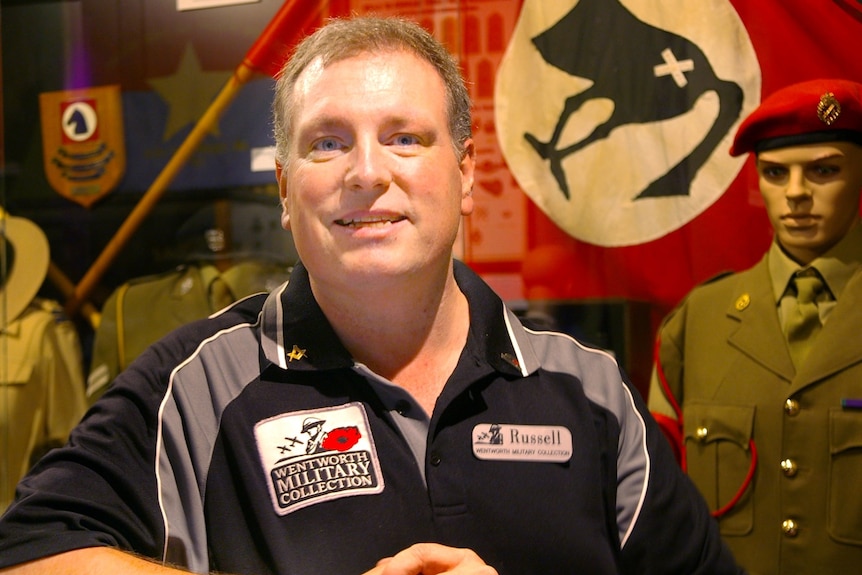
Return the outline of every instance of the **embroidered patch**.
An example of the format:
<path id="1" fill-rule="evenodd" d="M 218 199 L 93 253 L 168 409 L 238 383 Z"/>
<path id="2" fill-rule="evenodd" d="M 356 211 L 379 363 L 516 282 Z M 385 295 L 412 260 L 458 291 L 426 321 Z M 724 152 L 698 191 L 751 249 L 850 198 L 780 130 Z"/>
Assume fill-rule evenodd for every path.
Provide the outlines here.
<path id="1" fill-rule="evenodd" d="M 484 423 L 474 426 L 472 434 L 472 447 L 474 455 L 479 459 L 488 460 L 547 462 L 565 462 L 571 459 L 573 450 L 571 432 L 564 426 L 515 425 L 494 423 Z"/>
<path id="2" fill-rule="evenodd" d="M 384 487 L 382 472 L 365 410 L 358 402 L 332 408 L 287 413 L 258 422 L 254 430 L 259 454 L 268 485 L 275 512 L 281 516 L 310 505 L 347 496 L 380 493 Z"/>

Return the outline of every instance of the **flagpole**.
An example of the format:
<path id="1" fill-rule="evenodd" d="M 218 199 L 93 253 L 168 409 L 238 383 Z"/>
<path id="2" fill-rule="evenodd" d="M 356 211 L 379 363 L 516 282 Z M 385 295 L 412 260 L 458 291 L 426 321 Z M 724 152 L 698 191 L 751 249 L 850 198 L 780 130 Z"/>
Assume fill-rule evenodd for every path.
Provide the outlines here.
<path id="1" fill-rule="evenodd" d="M 303 33 L 311 26 L 317 23 L 322 12 L 324 2 L 305 0 L 286 0 L 282 6 L 249 50 L 242 62 L 155 180 L 67 298 L 64 311 L 70 316 L 77 312 L 125 245 L 155 206 L 177 174 L 246 82 L 258 71 L 272 75 L 276 74 L 282 62 L 288 41 Z M 286 27 L 292 23 L 295 27 L 286 35 Z"/>
<path id="2" fill-rule="evenodd" d="M 204 137 L 245 82 L 254 72 L 242 64 L 231 77 L 216 98 L 148 189 L 74 289 L 65 306 L 66 314 L 73 315 L 90 294 L 116 257 L 155 206 L 177 174 L 187 161 Z"/>
<path id="3" fill-rule="evenodd" d="M 63 296 L 67 298 L 74 294 L 75 289 L 75 285 L 53 261 L 50 261 L 47 272 L 47 276 L 60 291 Z M 86 301 L 82 301 L 80 305 L 80 310 L 82 314 L 94 330 L 98 328 L 101 318 L 101 313 L 90 303 Z"/>

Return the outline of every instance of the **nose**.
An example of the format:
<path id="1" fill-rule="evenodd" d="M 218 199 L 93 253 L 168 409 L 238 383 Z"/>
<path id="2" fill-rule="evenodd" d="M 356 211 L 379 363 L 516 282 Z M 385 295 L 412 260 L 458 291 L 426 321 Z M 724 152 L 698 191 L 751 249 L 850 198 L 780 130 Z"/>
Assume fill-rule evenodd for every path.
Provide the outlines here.
<path id="1" fill-rule="evenodd" d="M 389 186 L 392 180 L 391 159 L 387 153 L 385 147 L 374 138 L 368 138 L 357 143 L 351 153 L 351 161 L 345 179 L 345 183 L 348 189 L 355 191 L 385 191 Z"/>
<path id="2" fill-rule="evenodd" d="M 802 169 L 792 169 L 789 175 L 785 192 L 785 196 L 790 203 L 794 205 L 811 197 L 811 190 L 805 177 Z"/>

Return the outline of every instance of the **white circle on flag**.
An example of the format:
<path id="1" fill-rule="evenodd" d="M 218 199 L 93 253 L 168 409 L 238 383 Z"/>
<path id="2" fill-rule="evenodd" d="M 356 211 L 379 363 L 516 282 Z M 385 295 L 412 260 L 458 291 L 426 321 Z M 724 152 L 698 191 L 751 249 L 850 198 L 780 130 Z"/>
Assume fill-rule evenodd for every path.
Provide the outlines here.
<path id="1" fill-rule="evenodd" d="M 713 204 L 734 181 L 746 158 L 731 158 L 728 152 L 737 126 L 760 103 L 760 68 L 745 27 L 728 0 L 705 0 L 693 3 L 682 0 L 584 0 L 561 2 L 525 0 L 509 46 L 499 67 L 495 88 L 495 119 L 501 151 L 519 186 L 560 228 L 581 241 L 607 247 L 634 245 L 657 239 L 685 225 Z M 562 37 L 561 49 L 593 54 L 588 62 L 577 56 L 562 59 L 579 69 L 602 66 L 600 79 L 568 72 L 548 62 L 532 40 L 568 16 L 578 27 Z M 672 188 L 673 194 L 640 196 L 655 182 L 666 183 L 673 168 L 696 157 L 699 149 L 704 157 L 692 174 L 685 173 L 689 189 Z M 669 98 L 638 103 L 636 99 L 643 87 L 671 89 Z M 672 36 L 678 53 L 668 46 L 653 53 L 636 44 L 637 38 L 647 38 L 655 45 Z M 636 114 L 648 109 L 669 109 L 676 105 L 680 111 L 649 119 Z M 674 89 L 693 91 L 692 105 L 679 108 Z M 584 100 L 567 111 L 566 100 L 582 93 Z M 546 156 L 526 138 L 530 135 L 549 151 Z M 551 166 L 551 155 L 558 160 L 556 176 Z M 695 78 L 703 88 L 700 94 L 693 90 Z M 728 86 L 740 96 L 727 97 Z M 710 137 L 711 147 L 698 146 Z M 724 88 L 724 101 L 718 96 Z M 720 116 L 724 123 L 717 130 Z"/>
<path id="2" fill-rule="evenodd" d="M 61 119 L 62 129 L 66 137 L 77 142 L 85 141 L 91 137 L 95 132 L 98 124 L 97 113 L 89 103 L 82 101 L 71 103 L 64 111 Z"/>

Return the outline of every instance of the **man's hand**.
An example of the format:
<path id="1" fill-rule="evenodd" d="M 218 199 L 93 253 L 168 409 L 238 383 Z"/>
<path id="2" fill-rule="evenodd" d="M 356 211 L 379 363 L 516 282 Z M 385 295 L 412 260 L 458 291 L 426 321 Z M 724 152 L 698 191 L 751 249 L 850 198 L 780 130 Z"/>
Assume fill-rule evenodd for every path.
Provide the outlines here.
<path id="1" fill-rule="evenodd" d="M 469 549 L 460 549 L 432 543 L 418 543 L 404 550 L 392 557 L 381 560 L 374 569 L 363 575 L 436 575 L 440 574 L 463 575 L 497 575 L 497 571 L 492 567 L 488 566 L 476 553 Z"/>

